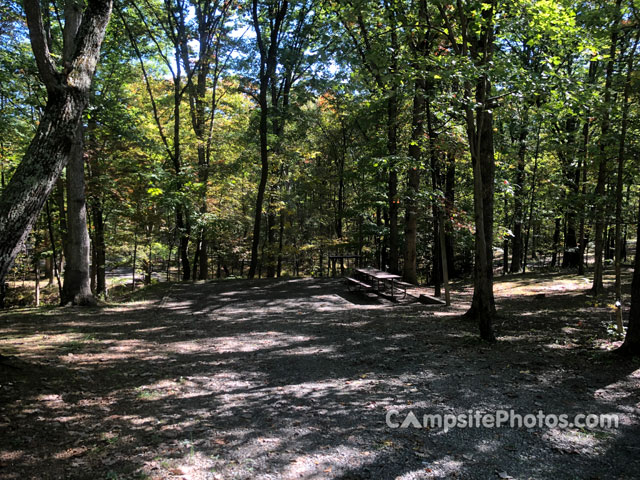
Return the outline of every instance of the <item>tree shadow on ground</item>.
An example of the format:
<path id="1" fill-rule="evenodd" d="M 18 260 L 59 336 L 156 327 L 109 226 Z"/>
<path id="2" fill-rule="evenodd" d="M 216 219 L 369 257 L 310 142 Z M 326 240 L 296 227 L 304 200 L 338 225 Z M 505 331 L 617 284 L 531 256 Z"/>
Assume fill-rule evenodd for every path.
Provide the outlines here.
<path id="1" fill-rule="evenodd" d="M 499 298 L 501 316 L 497 346 L 478 342 L 474 325 L 455 321 L 468 297 L 453 297 L 457 307 L 447 310 L 417 304 L 393 305 L 384 300 L 357 302 L 339 281 L 300 279 L 175 284 L 161 302 L 89 310 L 63 309 L 41 313 L 14 312 L 0 317 L 1 348 L 13 347 L 18 368 L 0 368 L 0 430 L 0 479 L 45 478 L 167 478 L 181 475 L 188 478 L 493 478 L 503 471 L 515 478 L 633 478 L 639 466 L 633 447 L 638 445 L 638 363 L 615 361 L 595 349 L 606 336 L 607 309 L 591 307 L 582 293 L 553 294 L 542 299 L 510 297 Z M 619 413 L 622 423 L 619 429 L 488 428 L 443 429 L 389 428 L 384 417 L 390 409 L 418 414 L 462 414 L 474 409 L 489 413 L 502 409 L 523 413 Z"/>

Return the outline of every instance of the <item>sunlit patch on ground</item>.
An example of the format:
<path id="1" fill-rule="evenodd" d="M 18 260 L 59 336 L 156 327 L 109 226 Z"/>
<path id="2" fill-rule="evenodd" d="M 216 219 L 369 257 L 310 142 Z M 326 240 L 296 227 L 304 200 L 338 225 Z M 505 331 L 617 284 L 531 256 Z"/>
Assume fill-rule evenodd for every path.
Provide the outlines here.
<path id="1" fill-rule="evenodd" d="M 96 309 L 91 312 L 71 308 L 49 311 L 13 312 L 0 317 L 0 353 L 16 356 L 14 366 L 0 369 L 0 479 L 55 478 L 328 479 L 498 478 L 499 472 L 514 478 L 632 477 L 640 468 L 634 448 L 640 443 L 638 428 L 640 364 L 617 363 L 601 352 L 615 341 L 607 329 L 610 300 L 587 298 L 579 276 L 543 275 L 496 278 L 499 317 L 494 325 L 500 342 L 491 346 L 478 341 L 476 325 L 459 317 L 469 305 L 471 288 L 455 289 L 451 308 L 385 300 L 351 293 L 338 280 L 251 281 L 174 284 L 162 301 Z M 384 422 L 387 411 L 460 414 L 477 408 L 487 413 L 499 408 L 526 413 L 542 409 L 554 412 L 619 413 L 620 429 L 605 432 L 547 429 L 392 429 Z"/>

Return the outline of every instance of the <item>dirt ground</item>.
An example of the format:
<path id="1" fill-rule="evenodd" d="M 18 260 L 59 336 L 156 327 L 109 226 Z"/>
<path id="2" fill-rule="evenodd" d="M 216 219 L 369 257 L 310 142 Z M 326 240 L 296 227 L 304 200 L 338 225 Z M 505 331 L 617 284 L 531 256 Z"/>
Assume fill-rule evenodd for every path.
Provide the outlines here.
<path id="1" fill-rule="evenodd" d="M 520 479 L 640 479 L 640 361 L 621 360 L 607 352 L 617 344 L 611 330 L 614 314 L 609 301 L 584 295 L 589 280 L 574 276 L 537 274 L 497 279 L 496 296 L 500 316 L 495 325 L 499 341 L 493 346 L 477 340 L 476 325 L 460 319 L 470 300 L 469 288 L 455 287 L 452 308 L 388 300 L 347 291 L 336 279 L 244 280 L 155 286 L 148 300 L 87 310 L 78 308 L 21 309 L 0 314 L 0 438 L 0 479 L 319 479 L 515 478 Z M 388 411 L 397 409 L 400 422 L 410 410 L 420 419 L 425 414 L 461 414 L 476 410 L 486 413 L 512 409 L 517 413 L 618 414 L 619 428 L 451 428 L 390 428 L 384 420 Z"/>

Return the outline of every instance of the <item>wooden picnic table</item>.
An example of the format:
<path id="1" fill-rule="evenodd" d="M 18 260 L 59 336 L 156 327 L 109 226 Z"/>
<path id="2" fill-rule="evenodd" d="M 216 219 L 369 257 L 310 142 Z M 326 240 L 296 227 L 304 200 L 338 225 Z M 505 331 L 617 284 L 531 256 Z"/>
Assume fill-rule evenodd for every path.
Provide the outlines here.
<path id="1" fill-rule="evenodd" d="M 375 281 L 375 287 L 372 286 L 372 289 L 379 293 L 386 291 L 386 283 L 388 282 L 390 286 L 391 297 L 394 298 L 396 290 L 402 290 L 406 297 L 406 283 L 401 281 L 402 276 L 388 272 L 387 272 L 372 268 L 359 268 L 354 270 L 358 274 L 365 278 L 367 282 L 374 283 Z"/>
<path id="2" fill-rule="evenodd" d="M 446 305 L 447 303 L 439 298 L 434 297 L 418 292 L 407 293 L 407 289 L 416 287 L 415 285 L 401 281 L 402 276 L 372 268 L 358 268 L 354 270 L 354 277 L 344 277 L 350 289 L 355 288 L 356 290 L 374 292 L 381 295 L 387 292 L 387 285 L 388 283 L 392 299 L 395 300 L 396 292 L 403 292 L 403 298 L 409 295 L 415 298 L 422 303 L 431 304 Z"/>

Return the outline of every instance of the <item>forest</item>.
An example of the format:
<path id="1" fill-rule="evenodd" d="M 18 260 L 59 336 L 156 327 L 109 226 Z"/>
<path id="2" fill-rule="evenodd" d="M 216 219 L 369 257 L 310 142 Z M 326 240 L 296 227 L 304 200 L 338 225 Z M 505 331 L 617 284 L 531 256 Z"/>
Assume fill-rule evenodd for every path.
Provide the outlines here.
<path id="1" fill-rule="evenodd" d="M 0 369 L 53 368 L 37 350 L 75 354 L 73 376 L 117 361 L 107 359 L 108 339 L 132 334 L 131 342 L 170 344 L 130 332 L 126 318 L 140 318 L 139 323 L 153 328 L 202 333 L 202 339 L 236 353 L 264 348 L 261 336 L 246 348 L 222 335 L 261 333 L 261 322 L 284 315 L 271 329 L 291 335 L 297 321 L 310 321 L 296 335 L 313 335 L 314 317 L 329 322 L 370 315 L 384 323 L 385 311 L 399 322 L 406 320 L 407 335 L 426 336 L 431 327 L 443 352 L 463 351 L 462 356 L 503 355 L 508 368 L 546 342 L 579 350 L 548 361 L 576 365 L 596 356 L 605 372 L 623 362 L 629 396 L 638 394 L 637 357 L 640 357 L 640 4 L 638 0 L 7 0 L 0 5 Z M 403 478 L 397 449 L 381 441 L 393 467 L 369 474 L 325 459 L 315 463 L 324 469 L 303 478 Z M 163 466 L 163 478 L 301 478 L 261 463 L 253 474 L 218 465 L 221 477 L 189 476 L 189 468 Z M 109 473 L 143 471 L 129 458 L 123 471 L 101 461 L 98 455 L 72 470 L 63 461 L 51 478 L 74 478 L 78 471 Z M 557 473 L 561 460 L 537 477 L 526 467 L 515 477 L 493 466 L 476 477 L 471 470 L 457 470 L 463 478 L 565 478 Z M 627 472 L 574 461 L 574 478 Z M 0 466 L 16 461 L 27 479 L 31 468 L 0 444 Z M 452 471 L 441 458 L 424 478 L 448 478 Z M 131 358 L 144 371 L 154 364 L 150 350 Z M 373 329 L 390 341 L 385 332 L 403 333 L 402 325 L 377 324 Z M 349 341 L 360 334 L 378 340 L 371 329 L 357 331 L 341 324 Z M 139 398 L 142 387 L 120 378 Z M 337 333 L 327 333 L 331 345 L 341 344 Z M 100 360 L 78 360 L 79 350 Z M 202 317 L 219 323 L 198 327 Z M 226 301 L 239 302 L 241 316 Z M 68 381 L 70 373 L 48 372 Z"/>

